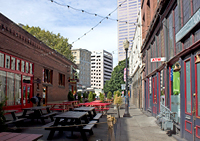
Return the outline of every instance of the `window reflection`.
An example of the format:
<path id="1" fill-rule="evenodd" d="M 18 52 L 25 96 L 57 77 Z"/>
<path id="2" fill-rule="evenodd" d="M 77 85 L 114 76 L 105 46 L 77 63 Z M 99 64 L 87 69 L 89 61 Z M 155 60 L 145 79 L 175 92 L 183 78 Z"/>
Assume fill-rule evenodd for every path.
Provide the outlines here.
<path id="1" fill-rule="evenodd" d="M 21 61 L 21 71 L 24 72 L 25 64 L 25 62 L 23 61 Z"/>
<path id="2" fill-rule="evenodd" d="M 7 106 L 15 105 L 14 104 L 14 73 L 7 72 L 7 98 L 8 98 L 7 102 Z"/>
<path id="3" fill-rule="evenodd" d="M 15 74 L 15 105 L 21 105 L 21 75 L 19 74 Z"/>
<path id="4" fill-rule="evenodd" d="M 30 74 L 33 74 L 32 69 L 32 64 L 30 62 Z"/>
<path id="5" fill-rule="evenodd" d="M 15 58 L 13 57 L 11 57 L 11 69 L 14 70 L 15 70 Z"/>
<path id="6" fill-rule="evenodd" d="M 26 73 L 30 72 L 29 71 L 29 64 L 30 63 L 26 62 Z"/>
<path id="7" fill-rule="evenodd" d="M 10 68 L 10 56 L 6 55 L 6 68 Z"/>
<path id="8" fill-rule="evenodd" d="M 17 59 L 17 70 L 20 71 L 20 60 Z"/>
<path id="9" fill-rule="evenodd" d="M 0 101 L 1 101 L 5 99 L 6 89 L 6 72 L 4 71 L 0 71 L 0 85 L 1 83 L 0 88 Z"/>
<path id="10" fill-rule="evenodd" d="M 0 67 L 4 67 L 4 54 L 2 53 L 0 53 Z"/>

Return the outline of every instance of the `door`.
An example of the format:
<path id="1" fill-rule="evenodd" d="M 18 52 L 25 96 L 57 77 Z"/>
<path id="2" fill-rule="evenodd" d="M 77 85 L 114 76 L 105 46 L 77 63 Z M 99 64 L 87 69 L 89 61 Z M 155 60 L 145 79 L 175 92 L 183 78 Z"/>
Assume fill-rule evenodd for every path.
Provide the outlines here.
<path id="1" fill-rule="evenodd" d="M 185 139 L 190 140 L 200 141 L 200 63 L 195 64 L 196 57 L 192 55 L 184 60 L 183 62 L 184 68 L 184 88 L 183 88 L 185 99 L 185 108 L 182 124 L 184 124 L 184 132 L 183 134 Z"/>
<path id="2" fill-rule="evenodd" d="M 152 85 L 153 93 L 152 97 L 153 95 L 153 116 L 156 117 L 157 113 L 157 106 L 158 108 L 157 103 L 157 76 L 155 76 L 157 75 L 153 76 L 152 81 Z"/>
<path id="3" fill-rule="evenodd" d="M 22 108 L 31 107 L 31 104 L 30 99 L 32 96 L 32 84 L 29 84 L 23 83 L 23 87 L 21 88 L 23 88 L 22 97 L 22 102 L 23 104 L 22 103 Z"/>

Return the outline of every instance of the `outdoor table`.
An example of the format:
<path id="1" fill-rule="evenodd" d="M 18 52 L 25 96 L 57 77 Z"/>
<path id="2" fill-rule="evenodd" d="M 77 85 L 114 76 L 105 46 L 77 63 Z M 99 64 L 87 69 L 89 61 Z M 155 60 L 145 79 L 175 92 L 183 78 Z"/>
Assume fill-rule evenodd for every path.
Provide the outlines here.
<path id="1" fill-rule="evenodd" d="M 17 119 L 15 113 L 17 110 L 6 110 L 3 112 L 7 113 L 11 113 L 13 120 L 16 120 Z"/>
<path id="2" fill-rule="evenodd" d="M 97 103 L 95 102 L 100 103 L 103 101 L 99 100 L 94 100 L 96 101 L 91 101 Z"/>
<path id="3" fill-rule="evenodd" d="M 41 119 L 42 123 L 45 124 L 44 117 L 48 115 L 51 119 L 51 121 L 54 121 L 53 116 L 54 114 L 55 116 L 55 113 L 50 111 L 49 106 L 38 106 L 36 107 L 23 108 L 23 110 L 22 108 L 23 112 L 22 116 L 20 116 L 20 118 L 24 118 L 24 117 L 33 119 Z M 30 115 L 27 115 L 27 111 L 34 111 L 34 113 Z M 46 112 L 48 113 L 44 114 L 42 110 L 42 109 L 46 109 Z"/>
<path id="4" fill-rule="evenodd" d="M 62 110 L 60 111 L 65 112 L 69 110 L 68 105 L 71 105 L 67 103 L 50 103 L 46 105 L 49 106 L 50 106 L 50 110 Z"/>
<path id="5" fill-rule="evenodd" d="M 44 135 L 40 134 L 33 134 L 19 133 L 5 132 L 1 132 L 0 135 L 0 141 L 20 141 L 18 140 L 23 141 L 35 141 L 42 137 Z"/>
<path id="6" fill-rule="evenodd" d="M 85 104 L 87 105 L 94 106 L 96 109 L 96 111 L 102 111 L 102 114 L 105 110 L 106 111 L 106 113 L 109 108 L 106 107 L 112 103 L 101 103 L 91 102 L 89 103 Z"/>
<path id="7" fill-rule="evenodd" d="M 81 112 L 67 111 L 69 112 L 65 112 L 61 114 L 54 116 L 55 120 L 53 126 L 49 128 L 45 128 L 46 130 L 50 130 L 50 132 L 47 139 L 52 139 L 56 130 L 61 131 L 71 131 L 72 135 L 71 136 L 73 135 L 73 131 L 77 131 L 81 133 L 82 137 L 82 138 L 87 140 L 85 132 L 81 129 L 83 129 L 83 126 L 78 126 L 78 125 L 82 124 L 81 123 L 81 119 L 84 119 L 86 124 L 90 122 L 88 121 L 87 116 L 87 112 Z M 77 126 L 69 127 L 71 125 L 77 125 Z M 60 126 L 57 125 L 66 126 L 61 128 Z M 64 122 L 63 120 L 64 118 Z"/>
<path id="8" fill-rule="evenodd" d="M 95 107 L 78 107 L 80 108 L 75 108 L 74 111 L 88 112 L 90 119 L 91 121 L 95 115 L 96 117 Z M 93 111 L 93 116 L 91 112 Z"/>

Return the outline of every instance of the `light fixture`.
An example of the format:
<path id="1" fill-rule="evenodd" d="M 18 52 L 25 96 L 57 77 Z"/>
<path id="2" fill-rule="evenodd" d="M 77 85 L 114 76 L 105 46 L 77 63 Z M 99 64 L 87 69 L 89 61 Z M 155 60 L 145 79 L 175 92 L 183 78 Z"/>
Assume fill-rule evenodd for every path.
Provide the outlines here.
<path id="1" fill-rule="evenodd" d="M 176 63 L 175 64 L 174 72 L 176 72 L 180 70 L 181 68 L 180 64 L 178 62 Z"/>
<path id="2" fill-rule="evenodd" d="M 197 51 L 195 64 L 200 63 L 199 51 L 198 53 Z"/>

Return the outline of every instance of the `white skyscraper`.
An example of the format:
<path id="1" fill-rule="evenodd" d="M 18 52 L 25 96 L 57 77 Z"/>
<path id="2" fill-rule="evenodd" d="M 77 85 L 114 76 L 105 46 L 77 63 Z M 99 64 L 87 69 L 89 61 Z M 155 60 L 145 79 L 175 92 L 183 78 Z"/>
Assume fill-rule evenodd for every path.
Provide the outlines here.
<path id="1" fill-rule="evenodd" d="M 91 86 L 92 88 L 102 90 L 106 81 L 106 80 L 110 80 L 112 71 L 113 69 L 113 58 L 112 54 L 104 50 L 99 50 L 101 51 L 92 51 L 91 58 Z"/>
<path id="2" fill-rule="evenodd" d="M 118 0 L 118 5 L 122 4 L 121 5 L 118 9 L 118 21 L 119 19 L 118 26 L 118 62 L 124 60 L 126 56 L 125 53 L 125 51 L 123 47 L 123 42 L 127 37 L 127 39 L 130 43 L 130 46 L 128 52 L 129 55 L 131 51 L 130 47 L 132 46 L 132 42 L 135 30 L 136 24 L 135 25 L 137 18 L 139 8 L 140 10 L 141 4 L 141 0 L 128 0 L 125 2 L 124 2 L 125 0 Z M 123 21 L 125 22 L 122 22 Z"/>

